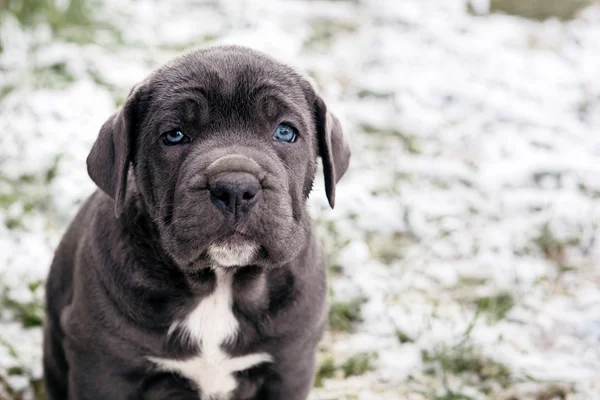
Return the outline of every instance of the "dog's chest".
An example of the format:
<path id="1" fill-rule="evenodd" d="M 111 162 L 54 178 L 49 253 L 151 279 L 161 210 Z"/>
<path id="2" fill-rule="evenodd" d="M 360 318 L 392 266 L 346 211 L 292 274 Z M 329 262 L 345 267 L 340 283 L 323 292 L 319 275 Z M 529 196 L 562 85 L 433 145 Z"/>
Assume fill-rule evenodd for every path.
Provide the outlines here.
<path id="1" fill-rule="evenodd" d="M 248 369 L 258 364 L 271 361 L 270 355 L 266 353 L 257 353 L 236 357 L 231 357 L 223 350 L 222 345 L 229 343 L 235 339 L 239 329 L 239 324 L 232 310 L 233 300 L 232 286 L 233 280 L 233 273 L 219 268 L 215 270 L 216 280 L 216 288 L 210 295 L 202 299 L 187 317 L 182 321 L 177 321 L 172 325 L 170 333 L 179 327 L 183 332 L 183 338 L 197 344 L 201 350 L 199 355 L 184 359 L 150 358 L 160 369 L 177 373 L 192 381 L 199 387 L 202 399 L 228 399 L 237 386 L 233 373 Z"/>

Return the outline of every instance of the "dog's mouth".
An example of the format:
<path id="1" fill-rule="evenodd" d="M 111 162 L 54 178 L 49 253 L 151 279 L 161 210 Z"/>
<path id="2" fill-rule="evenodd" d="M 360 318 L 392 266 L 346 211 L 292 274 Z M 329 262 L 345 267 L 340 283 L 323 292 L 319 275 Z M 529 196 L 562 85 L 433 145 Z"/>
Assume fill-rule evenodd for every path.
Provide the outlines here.
<path id="1" fill-rule="evenodd" d="M 210 245 L 207 250 L 210 260 L 218 266 L 227 267 L 243 266 L 252 264 L 256 259 L 260 250 L 259 244 L 254 240 L 242 234 L 235 232 L 229 236 Z"/>

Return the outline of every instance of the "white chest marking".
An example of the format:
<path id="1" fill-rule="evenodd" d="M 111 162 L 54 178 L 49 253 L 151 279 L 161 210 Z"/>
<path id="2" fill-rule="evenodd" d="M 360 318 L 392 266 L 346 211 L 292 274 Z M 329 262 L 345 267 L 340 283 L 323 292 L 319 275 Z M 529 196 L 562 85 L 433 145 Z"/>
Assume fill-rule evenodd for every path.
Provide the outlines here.
<path id="1" fill-rule="evenodd" d="M 196 383 L 201 390 L 202 399 L 228 399 L 238 384 L 232 374 L 252 367 L 260 363 L 273 361 L 268 353 L 256 353 L 232 358 L 222 350 L 221 345 L 230 342 L 235 339 L 239 326 L 232 309 L 233 298 L 232 293 L 232 285 L 233 273 L 218 267 L 215 271 L 216 277 L 216 287 L 213 293 L 202 300 L 184 321 L 174 323 L 170 330 L 171 333 L 181 324 L 184 330 L 184 337 L 199 344 L 201 348 L 201 355 L 183 360 L 156 358 L 149 358 L 164 370 L 178 373 Z"/>

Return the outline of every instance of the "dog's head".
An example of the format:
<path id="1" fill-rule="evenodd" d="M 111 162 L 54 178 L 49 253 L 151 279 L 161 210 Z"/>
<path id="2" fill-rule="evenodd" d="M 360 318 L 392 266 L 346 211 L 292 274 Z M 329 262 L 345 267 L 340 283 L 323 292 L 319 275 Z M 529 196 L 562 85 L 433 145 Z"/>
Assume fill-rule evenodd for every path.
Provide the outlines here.
<path id="1" fill-rule="evenodd" d="M 223 266 L 248 265 L 277 266 L 292 260 L 304 246 L 309 222 L 305 205 L 315 177 L 317 156 L 322 158 L 326 192 L 330 205 L 334 205 L 336 183 L 347 169 L 350 153 L 338 121 L 327 109 L 325 104 L 309 82 L 293 70 L 258 52 L 241 47 L 227 46 L 196 51 L 168 63 L 132 89 L 123 107 L 104 124 L 87 160 L 89 174 L 101 190 L 114 199 L 117 217 L 122 213 L 126 197 L 129 171 L 133 176 L 147 213 L 156 222 L 164 250 L 184 269 L 191 269 L 208 262 Z"/>

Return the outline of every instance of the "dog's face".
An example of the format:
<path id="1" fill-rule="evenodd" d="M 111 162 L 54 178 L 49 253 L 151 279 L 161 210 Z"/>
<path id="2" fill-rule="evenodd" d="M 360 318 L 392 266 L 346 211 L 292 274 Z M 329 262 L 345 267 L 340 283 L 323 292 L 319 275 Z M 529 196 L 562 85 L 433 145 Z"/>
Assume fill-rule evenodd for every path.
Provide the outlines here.
<path id="1" fill-rule="evenodd" d="M 182 269 L 192 270 L 204 265 L 236 266 L 252 264 L 266 266 L 282 265 L 296 257 L 305 244 L 309 222 L 305 204 L 312 186 L 318 155 L 323 159 L 327 196 L 333 208 L 335 185 L 347 168 L 350 154 L 337 119 L 329 113 L 310 83 L 291 69 L 256 51 L 239 47 L 227 46 L 198 51 L 171 61 L 133 89 L 122 109 L 104 124 L 88 158 L 88 172 L 102 190 L 114 199 L 117 216 L 122 213 L 127 191 L 127 175 L 130 167 L 147 212 L 158 228 L 162 246 Z"/>

